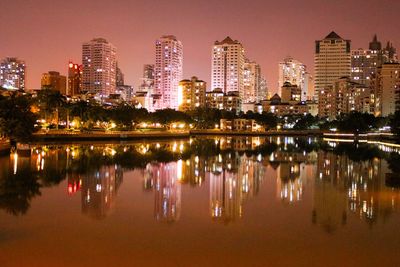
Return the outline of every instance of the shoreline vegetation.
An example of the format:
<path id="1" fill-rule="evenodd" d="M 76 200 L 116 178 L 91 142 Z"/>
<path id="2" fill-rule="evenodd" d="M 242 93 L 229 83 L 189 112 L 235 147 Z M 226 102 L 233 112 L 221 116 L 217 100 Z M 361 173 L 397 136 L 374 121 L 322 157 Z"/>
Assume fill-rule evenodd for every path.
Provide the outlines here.
<path id="1" fill-rule="evenodd" d="M 201 130 L 161 131 L 116 131 L 102 132 L 94 131 L 78 132 L 58 130 L 50 131 L 45 131 L 34 133 L 30 141 L 17 143 L 17 149 L 20 150 L 28 149 L 30 144 L 48 142 L 66 143 L 76 141 L 80 142 L 84 141 L 107 142 L 105 141 L 120 142 L 131 140 L 136 140 L 179 139 L 200 136 L 229 136 L 246 137 L 269 136 L 310 136 L 322 138 L 327 141 L 358 142 L 363 142 L 372 141 L 383 142 L 396 146 L 400 146 L 396 143 L 397 139 L 393 134 L 387 133 L 374 133 L 374 132 L 362 134 L 341 133 L 335 132 L 329 132 L 318 130 L 279 130 L 258 132 L 242 131 L 226 131 L 210 129 L 205 129 Z M 12 148 L 12 143 L 7 139 L 4 138 L 0 140 L 0 154 L 8 153 Z"/>
<path id="2" fill-rule="evenodd" d="M 123 103 L 116 106 L 105 106 L 93 101 L 86 101 L 70 102 L 57 92 L 43 89 L 35 97 L 16 93 L 8 96 L 0 96 L 0 135 L 4 141 L 0 150 L 7 150 L 10 142 L 12 147 L 18 144 L 22 148 L 34 142 L 95 141 L 121 141 L 133 139 L 180 138 L 203 135 L 248 136 L 313 136 L 336 139 L 373 140 L 385 140 L 395 143 L 400 141 L 400 110 L 388 117 L 377 117 L 367 113 L 351 112 L 347 114 L 339 114 L 336 119 L 322 118 L 308 114 L 291 114 L 279 116 L 275 114 L 266 112 L 259 113 L 251 111 L 244 112 L 233 110 L 224 110 L 200 107 L 190 111 L 184 112 L 171 109 L 166 109 L 150 112 L 142 108 L 138 109 L 128 103 Z"/>

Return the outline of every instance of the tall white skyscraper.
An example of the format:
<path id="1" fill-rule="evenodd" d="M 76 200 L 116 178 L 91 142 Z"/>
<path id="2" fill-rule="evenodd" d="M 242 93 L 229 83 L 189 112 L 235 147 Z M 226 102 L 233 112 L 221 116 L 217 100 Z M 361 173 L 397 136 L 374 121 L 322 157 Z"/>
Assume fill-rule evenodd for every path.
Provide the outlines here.
<path id="1" fill-rule="evenodd" d="M 160 38 L 156 41 L 156 61 L 154 70 L 155 74 L 155 93 L 161 96 L 159 103 L 155 109 L 163 109 L 167 108 L 178 109 L 178 93 L 179 81 L 181 81 L 183 76 L 183 45 L 174 35 L 167 35 Z"/>
<path id="2" fill-rule="evenodd" d="M 86 91 L 103 96 L 107 96 L 114 93 L 116 88 L 116 47 L 110 43 L 105 39 L 101 38 L 97 38 L 83 44 L 82 49 L 82 91 Z"/>
<path id="3" fill-rule="evenodd" d="M 16 58 L 8 57 L 0 61 L 0 86 L 6 89 L 13 90 L 25 90 L 25 62 Z"/>
<path id="4" fill-rule="evenodd" d="M 211 89 L 221 88 L 225 94 L 232 91 L 238 91 L 241 97 L 245 96 L 244 95 L 244 66 L 245 62 L 244 49 L 241 43 L 236 40 L 234 41 L 228 36 L 222 42 L 216 41 L 214 44 L 212 51 L 212 60 Z"/>
<path id="5" fill-rule="evenodd" d="M 315 94 L 318 95 L 319 90 L 323 90 L 325 87 L 330 86 L 338 79 L 345 76 L 350 77 L 351 73 L 351 51 L 350 45 L 351 41 L 343 39 L 339 35 L 334 32 L 333 31 L 322 40 L 317 40 L 315 48 Z"/>
<path id="6" fill-rule="evenodd" d="M 295 85 L 296 85 L 303 90 L 305 86 L 304 87 L 305 79 L 306 67 L 304 64 L 297 60 L 292 58 L 293 57 L 286 57 L 283 61 L 279 63 L 279 75 L 278 88 L 280 92 L 282 87 L 285 83 L 286 82 L 290 82 L 290 84 Z M 303 96 L 304 94 L 304 99 L 302 98 L 303 99 L 301 100 L 305 100 L 306 92 L 302 92 L 302 96 Z"/>

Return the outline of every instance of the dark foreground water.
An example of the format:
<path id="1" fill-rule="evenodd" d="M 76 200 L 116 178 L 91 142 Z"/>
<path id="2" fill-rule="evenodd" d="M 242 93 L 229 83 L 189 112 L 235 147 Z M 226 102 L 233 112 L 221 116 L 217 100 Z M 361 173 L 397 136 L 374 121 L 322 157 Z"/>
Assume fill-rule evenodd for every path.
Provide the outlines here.
<path id="1" fill-rule="evenodd" d="M 400 266 L 400 155 L 398 150 L 378 145 L 326 142 L 312 138 L 239 138 L 220 137 L 214 138 L 175 140 L 117 144 L 36 145 L 30 156 L 20 152 L 0 157 L 0 266 L 253 266 Z"/>

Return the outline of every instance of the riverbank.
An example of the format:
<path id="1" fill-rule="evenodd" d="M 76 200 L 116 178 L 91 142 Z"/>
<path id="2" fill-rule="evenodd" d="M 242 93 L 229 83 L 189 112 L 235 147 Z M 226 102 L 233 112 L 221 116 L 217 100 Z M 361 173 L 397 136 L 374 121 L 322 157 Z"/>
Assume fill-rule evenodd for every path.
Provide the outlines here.
<path id="1" fill-rule="evenodd" d="M 389 133 L 371 133 L 355 135 L 353 134 L 341 133 L 325 132 L 318 130 L 304 130 L 300 131 L 286 130 L 260 132 L 242 131 L 224 131 L 212 129 L 208 130 L 174 131 L 129 131 L 119 132 L 115 131 L 105 132 L 77 132 L 57 131 L 34 133 L 32 142 L 56 142 L 87 141 L 93 142 L 108 141 L 114 141 L 116 142 L 132 140 L 144 140 L 187 138 L 194 136 L 295 136 L 309 136 L 318 137 L 333 141 L 334 140 L 361 141 L 365 140 L 384 141 L 395 143 L 397 140 L 395 136 Z"/>
<path id="2" fill-rule="evenodd" d="M 0 139 L 0 154 L 8 154 L 10 152 L 11 146 L 10 141 L 7 139 Z"/>

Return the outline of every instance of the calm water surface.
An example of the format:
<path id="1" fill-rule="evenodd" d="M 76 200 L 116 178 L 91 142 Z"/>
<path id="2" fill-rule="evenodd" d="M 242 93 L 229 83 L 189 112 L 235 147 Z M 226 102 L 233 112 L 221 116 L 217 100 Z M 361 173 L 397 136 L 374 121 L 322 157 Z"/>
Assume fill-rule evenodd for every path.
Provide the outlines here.
<path id="1" fill-rule="evenodd" d="M 398 151 L 379 145 L 327 142 L 313 138 L 276 137 L 272 138 L 249 137 L 245 138 L 218 137 L 212 138 L 155 141 L 120 144 L 100 144 L 35 145 L 30 153 L 14 153 L 0 157 L 0 266 L 400 266 L 400 155 Z"/>

